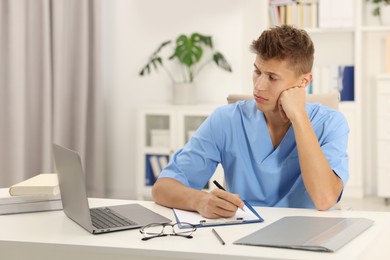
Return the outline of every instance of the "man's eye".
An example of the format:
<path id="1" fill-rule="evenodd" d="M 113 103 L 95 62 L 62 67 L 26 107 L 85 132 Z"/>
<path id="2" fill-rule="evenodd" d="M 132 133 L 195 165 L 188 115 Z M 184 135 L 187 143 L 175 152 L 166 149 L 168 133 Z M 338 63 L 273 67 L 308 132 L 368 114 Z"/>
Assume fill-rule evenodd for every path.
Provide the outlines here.
<path id="1" fill-rule="evenodd" d="M 270 75 L 269 78 L 271 81 L 275 81 L 277 79 L 275 78 L 274 77 Z"/>
<path id="2" fill-rule="evenodd" d="M 258 75 L 260 75 L 262 73 L 258 70 L 254 70 L 254 73 Z"/>

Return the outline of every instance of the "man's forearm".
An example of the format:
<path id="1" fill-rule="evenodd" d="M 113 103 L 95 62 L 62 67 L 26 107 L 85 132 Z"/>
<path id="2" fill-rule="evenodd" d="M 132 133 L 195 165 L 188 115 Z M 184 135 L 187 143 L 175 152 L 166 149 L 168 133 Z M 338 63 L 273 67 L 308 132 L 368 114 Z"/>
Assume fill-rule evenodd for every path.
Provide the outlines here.
<path id="1" fill-rule="evenodd" d="M 152 189 L 152 196 L 155 202 L 161 205 L 173 208 L 178 208 L 193 211 L 197 211 L 197 202 L 201 196 L 203 196 L 205 192 L 190 188 L 184 185 L 178 181 L 174 179 L 170 178 L 161 178 L 157 180 Z"/>
<path id="2" fill-rule="evenodd" d="M 304 184 L 311 198 L 317 209 L 322 210 L 326 210 L 333 206 L 337 201 L 338 197 L 341 192 L 343 185 L 341 179 L 333 172 L 320 146 L 310 121 L 307 115 L 303 115 L 292 123 L 293 125 L 297 146 L 301 171 Z"/>

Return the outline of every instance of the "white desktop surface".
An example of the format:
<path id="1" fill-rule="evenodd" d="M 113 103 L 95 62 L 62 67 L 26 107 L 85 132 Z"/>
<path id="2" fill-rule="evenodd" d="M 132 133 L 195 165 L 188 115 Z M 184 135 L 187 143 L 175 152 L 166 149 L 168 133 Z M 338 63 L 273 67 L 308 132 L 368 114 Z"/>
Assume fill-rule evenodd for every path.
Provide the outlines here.
<path id="1" fill-rule="evenodd" d="M 214 235 L 210 227 L 200 228 L 195 232 L 192 239 L 172 236 L 156 238 L 146 241 L 141 240 L 142 236 L 138 229 L 95 235 L 91 234 L 66 217 L 63 211 L 57 211 L 8 215 L 0 215 L 0 259 L 103 259 L 107 260 L 122 259 L 221 259 L 307 259 L 390 259 L 390 212 L 349 211 L 337 210 L 320 212 L 316 210 L 302 209 L 255 207 L 259 214 L 264 218 L 265 222 L 259 223 L 214 227 L 227 244 L 223 246 Z M 374 225 L 365 231 L 352 241 L 334 253 L 313 252 L 299 250 L 237 245 L 231 244 L 236 240 L 257 230 L 285 216 L 298 216 L 345 217 L 365 217 L 375 221 Z M 91 207 L 132 203 L 139 203 L 153 210 L 174 220 L 172 210 L 158 205 L 152 202 L 99 199 L 89 199 Z"/>

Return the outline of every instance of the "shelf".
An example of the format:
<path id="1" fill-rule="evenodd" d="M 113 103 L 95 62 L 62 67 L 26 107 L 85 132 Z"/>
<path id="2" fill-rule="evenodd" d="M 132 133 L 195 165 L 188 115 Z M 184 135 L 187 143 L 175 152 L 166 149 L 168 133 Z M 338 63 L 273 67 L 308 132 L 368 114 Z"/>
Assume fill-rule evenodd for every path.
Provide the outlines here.
<path id="1" fill-rule="evenodd" d="M 380 74 L 376 75 L 376 78 L 379 79 L 390 80 L 390 74 L 388 74 L 382 73 L 384 74 Z"/>
<path id="2" fill-rule="evenodd" d="M 355 28 L 349 27 L 345 27 L 347 28 L 311 28 L 303 29 L 306 31 L 310 34 L 326 34 L 343 33 L 355 33 Z"/>
<path id="3" fill-rule="evenodd" d="M 390 33 L 390 26 L 365 26 L 360 29 L 364 32 L 386 32 Z"/>
<path id="4" fill-rule="evenodd" d="M 150 199 L 150 188 L 153 184 L 161 171 L 168 162 L 171 155 L 187 143 L 191 135 L 215 109 L 217 105 L 206 105 L 182 106 L 168 105 L 162 106 L 159 105 L 155 106 L 149 106 L 139 109 L 138 114 L 138 134 L 137 132 L 138 139 L 137 143 L 139 155 L 137 163 L 137 195 L 139 199 Z M 213 176 L 223 176 L 223 169 L 219 166 Z M 162 146 L 152 146 L 153 143 Z M 162 163 L 161 158 L 164 159 Z"/>
<path id="5" fill-rule="evenodd" d="M 144 148 L 145 150 L 143 151 L 147 154 L 170 154 L 172 153 L 172 149 L 168 147 L 154 147 L 148 146 Z"/>

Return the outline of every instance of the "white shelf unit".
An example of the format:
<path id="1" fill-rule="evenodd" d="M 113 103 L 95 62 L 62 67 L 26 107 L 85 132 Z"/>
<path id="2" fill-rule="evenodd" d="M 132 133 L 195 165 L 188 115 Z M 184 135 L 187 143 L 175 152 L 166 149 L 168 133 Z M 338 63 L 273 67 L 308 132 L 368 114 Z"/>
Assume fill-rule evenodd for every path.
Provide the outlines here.
<path id="1" fill-rule="evenodd" d="M 383 172 L 384 162 L 382 155 L 377 152 L 380 150 L 381 142 L 379 142 L 375 126 L 378 127 L 377 122 L 378 117 L 383 116 L 384 111 L 377 110 L 378 106 L 377 101 L 378 79 L 384 79 L 390 75 L 386 73 L 386 56 L 384 55 L 386 51 L 386 38 L 390 36 L 390 26 L 381 25 L 378 17 L 374 17 L 371 13 L 372 8 L 372 4 L 368 3 L 364 0 L 362 0 L 360 13 L 361 15 L 360 28 L 360 52 L 361 66 L 359 72 L 358 79 L 361 83 L 360 94 L 362 97 L 362 103 L 361 108 L 363 112 L 361 120 L 363 147 L 362 155 L 364 165 L 363 172 L 367 173 L 364 177 L 365 185 L 365 194 L 373 195 L 384 196 L 383 190 L 385 183 L 381 183 L 380 180 L 385 180 L 380 176 Z M 383 95 L 380 100 L 390 103 L 390 95 Z M 390 89 L 390 81 L 387 81 L 386 87 Z M 389 193 L 385 196 L 389 198 Z M 390 179 L 387 179 L 388 184 Z"/>
<path id="2" fill-rule="evenodd" d="M 159 172 L 153 172 L 152 164 L 159 164 L 155 168 L 162 166 L 158 158 L 163 157 L 168 161 L 174 152 L 183 147 L 188 141 L 192 133 L 198 129 L 198 128 L 217 106 L 207 105 L 182 106 L 168 105 L 162 105 L 160 106 L 150 106 L 142 108 L 138 110 L 137 126 L 138 148 L 139 154 L 137 170 L 137 195 L 138 199 L 151 199 L 151 188 Z M 223 171 L 220 165 L 211 180 L 216 179 L 223 182 Z M 206 190 L 213 187 L 210 183 L 205 188 Z M 161 136 L 151 136 L 156 133 Z M 166 139 L 164 141 L 164 134 Z"/>
<path id="3" fill-rule="evenodd" d="M 378 197 L 384 197 L 388 203 L 390 196 L 390 162 L 388 158 L 390 153 L 390 75 L 378 75 L 376 78 L 376 141 L 377 147 L 376 151 L 377 165 L 377 175 Z"/>

